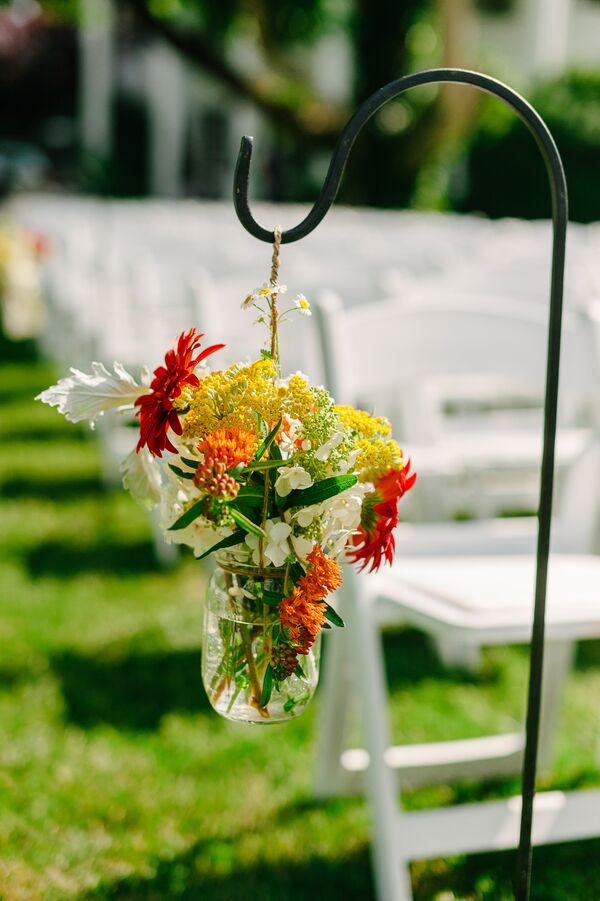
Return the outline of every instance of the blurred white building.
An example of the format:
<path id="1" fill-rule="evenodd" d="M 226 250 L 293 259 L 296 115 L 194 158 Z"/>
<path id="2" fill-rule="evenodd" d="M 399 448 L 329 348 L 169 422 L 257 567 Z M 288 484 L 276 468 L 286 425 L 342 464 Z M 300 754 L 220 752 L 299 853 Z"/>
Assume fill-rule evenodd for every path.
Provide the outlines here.
<path id="1" fill-rule="evenodd" d="M 269 148 L 269 124 L 254 106 L 237 98 L 217 80 L 192 68 L 166 44 L 148 40 L 118 48 L 116 21 L 118 5 L 112 0 L 80 0 L 82 13 L 81 38 L 81 136 L 83 151 L 93 158 L 105 160 L 109 157 L 113 139 L 111 126 L 113 101 L 117 92 L 141 102 L 146 110 L 148 158 L 148 186 L 150 194 L 175 197 L 187 193 L 215 199 L 228 196 L 232 171 L 241 135 L 250 133 L 256 136 L 258 156 Z M 486 60 L 486 67 L 502 74 L 508 73 L 517 85 L 556 75 L 571 67 L 596 67 L 600 61 L 600 0 L 479 0 L 474 5 L 473 33 L 474 57 Z M 305 62 L 321 96 L 338 103 L 349 99 L 352 81 L 352 61 L 350 43 L 344 33 L 327 35 L 313 47 Z M 229 50 L 238 68 L 250 73 L 260 67 L 260 59 L 251 42 L 240 39 Z"/>

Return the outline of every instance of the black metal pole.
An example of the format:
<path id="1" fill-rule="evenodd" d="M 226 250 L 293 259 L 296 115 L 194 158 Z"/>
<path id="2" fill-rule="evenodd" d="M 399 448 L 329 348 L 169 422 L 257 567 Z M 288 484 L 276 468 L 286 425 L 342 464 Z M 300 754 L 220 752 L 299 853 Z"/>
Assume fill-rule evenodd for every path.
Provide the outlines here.
<path id="1" fill-rule="evenodd" d="M 364 102 L 343 130 L 333 155 L 321 193 L 309 213 L 300 224 L 282 233 L 281 243 L 291 243 L 308 235 L 322 220 L 335 200 L 352 146 L 365 123 L 389 100 L 416 86 L 434 83 L 455 83 L 472 86 L 497 97 L 514 110 L 533 134 L 547 170 L 552 200 L 553 244 L 544 418 L 534 610 L 532 626 L 526 724 L 526 739 L 522 778 L 522 810 L 515 887 L 515 901 L 528 901 L 530 894 L 532 854 L 532 831 L 541 706 L 544 647 L 546 594 L 550 541 L 559 374 L 563 292 L 568 207 L 566 182 L 561 159 L 551 134 L 541 117 L 525 99 L 502 82 L 480 73 L 462 69 L 433 69 L 402 77 L 381 88 Z M 258 224 L 249 210 L 248 187 L 253 138 L 243 137 L 241 143 L 234 179 L 234 203 L 238 218 L 247 231 L 259 240 L 272 243 L 275 234 Z"/>

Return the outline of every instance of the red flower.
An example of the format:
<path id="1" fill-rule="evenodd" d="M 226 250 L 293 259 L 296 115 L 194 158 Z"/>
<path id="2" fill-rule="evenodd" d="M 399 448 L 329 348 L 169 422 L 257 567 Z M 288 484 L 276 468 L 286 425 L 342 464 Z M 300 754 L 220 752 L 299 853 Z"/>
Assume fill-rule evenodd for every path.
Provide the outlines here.
<path id="1" fill-rule="evenodd" d="M 200 383 L 194 371 L 199 362 L 226 345 L 218 344 L 210 346 L 194 357 L 194 353 L 199 349 L 203 334 L 197 334 L 194 327 L 187 333 L 182 333 L 179 337 L 176 348 L 172 348 L 165 354 L 165 365 L 156 368 L 151 385 L 151 393 L 140 396 L 134 403 L 140 407 L 137 415 L 140 420 L 140 438 L 136 448 L 137 452 L 146 445 L 153 455 L 161 457 L 164 449 L 177 453 L 177 449 L 170 441 L 166 434 L 170 427 L 179 436 L 183 431 L 173 401 L 180 396 L 185 385 L 197 387 Z"/>
<path id="2" fill-rule="evenodd" d="M 370 572 L 378 570 L 384 559 L 391 565 L 395 549 L 395 539 L 393 531 L 398 523 L 398 502 L 401 496 L 413 486 L 416 480 L 416 474 L 409 475 L 410 459 L 402 470 L 390 470 L 378 480 L 374 490 L 364 497 L 360 528 L 352 539 L 353 548 L 348 552 L 349 559 L 354 563 L 361 561 L 360 567 L 361 571 L 370 565 Z"/>

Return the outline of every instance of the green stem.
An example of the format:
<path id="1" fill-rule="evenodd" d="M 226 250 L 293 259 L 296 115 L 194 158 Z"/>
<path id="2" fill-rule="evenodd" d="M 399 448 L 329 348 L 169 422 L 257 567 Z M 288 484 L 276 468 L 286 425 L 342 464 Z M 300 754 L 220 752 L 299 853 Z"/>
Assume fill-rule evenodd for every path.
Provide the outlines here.
<path id="1" fill-rule="evenodd" d="M 248 626 L 240 625 L 240 630 L 241 640 L 248 666 L 248 673 L 253 694 L 252 700 L 259 713 L 265 718 L 269 718 L 268 710 L 260 706 L 260 702 L 262 694 L 262 689 L 259 680 L 252 651 L 252 644 L 248 630 Z"/>

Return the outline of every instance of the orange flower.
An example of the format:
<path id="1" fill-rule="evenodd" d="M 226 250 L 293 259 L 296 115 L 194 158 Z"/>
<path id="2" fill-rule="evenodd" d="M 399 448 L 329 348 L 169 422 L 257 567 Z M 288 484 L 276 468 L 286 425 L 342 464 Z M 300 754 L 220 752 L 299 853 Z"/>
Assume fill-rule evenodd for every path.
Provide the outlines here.
<path id="1" fill-rule="evenodd" d="M 336 559 L 326 557 L 320 545 L 316 545 L 307 557 L 309 567 L 305 575 L 299 579 L 290 597 L 283 600 L 280 605 L 280 620 L 283 627 L 289 630 L 290 640 L 298 644 L 300 653 L 306 653 L 321 630 L 326 618 L 324 612 L 324 599 L 331 592 L 339 588 L 342 583 L 341 569 Z"/>
<path id="2" fill-rule="evenodd" d="M 209 433 L 198 443 L 197 448 L 207 459 L 224 464 L 226 471 L 242 463 L 247 465 L 257 448 L 257 439 L 254 434 L 239 427 L 217 429 Z"/>
<path id="3" fill-rule="evenodd" d="M 341 569 L 336 559 L 326 557 L 320 545 L 316 545 L 306 558 L 309 564 L 309 568 L 306 574 L 299 581 L 296 587 L 301 587 L 304 593 L 313 600 L 318 601 L 324 600 L 327 594 L 331 593 L 341 586 L 342 582 Z"/>
<path id="4" fill-rule="evenodd" d="M 240 489 L 240 485 L 228 471 L 241 463 L 247 463 L 255 452 L 257 445 L 257 438 L 250 432 L 237 427 L 217 429 L 208 434 L 196 446 L 203 456 L 203 460 L 198 466 L 194 478 L 194 484 L 213 496 L 232 499 L 236 497 Z"/>
<path id="5" fill-rule="evenodd" d="M 280 620 L 282 625 L 289 630 L 290 640 L 300 643 L 307 648 L 307 642 L 310 638 L 310 645 L 319 633 L 325 620 L 324 607 L 322 602 L 312 600 L 304 596 L 297 586 L 290 597 L 280 603 Z"/>

